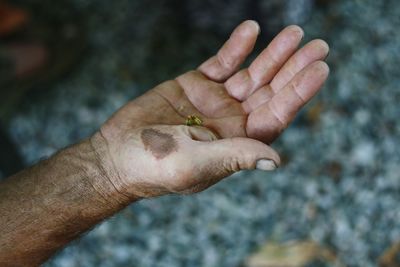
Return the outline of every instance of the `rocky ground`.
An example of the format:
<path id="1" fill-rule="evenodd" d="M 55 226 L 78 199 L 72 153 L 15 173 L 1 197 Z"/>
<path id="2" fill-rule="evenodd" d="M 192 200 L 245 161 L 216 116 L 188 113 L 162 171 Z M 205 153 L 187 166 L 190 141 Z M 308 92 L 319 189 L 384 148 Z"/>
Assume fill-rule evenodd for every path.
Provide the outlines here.
<path id="1" fill-rule="evenodd" d="M 400 44 L 400 6 L 396 0 L 378 1 L 318 1 L 316 5 L 309 1 L 263 1 L 257 9 L 243 1 L 187 1 L 184 7 L 172 8 L 167 1 L 110 1 L 74 0 L 78 9 L 86 15 L 89 48 L 78 69 L 42 96 L 26 100 L 23 109 L 14 116 L 9 125 L 9 132 L 17 143 L 27 163 L 33 163 L 63 147 L 89 135 L 111 114 L 127 101 L 163 80 L 195 66 L 215 51 L 236 23 L 250 16 L 260 19 L 264 32 L 262 46 L 282 25 L 295 22 L 304 27 L 307 41 L 313 38 L 325 38 L 332 48 L 328 61 L 331 67 L 331 76 L 322 93 L 306 107 L 294 123 L 274 145 L 284 159 L 285 165 L 273 174 L 256 171 L 239 173 L 204 192 L 190 197 L 169 196 L 132 205 L 69 246 L 47 263 L 47 267 L 90 266 L 146 266 L 158 267 L 185 266 L 228 267 L 237 266 L 259 245 L 267 241 L 283 242 L 290 240 L 310 239 L 332 249 L 347 266 L 376 266 L 380 256 L 392 244 L 400 240 L 400 125 L 397 121 L 400 116 L 400 70 L 399 66 Z"/>

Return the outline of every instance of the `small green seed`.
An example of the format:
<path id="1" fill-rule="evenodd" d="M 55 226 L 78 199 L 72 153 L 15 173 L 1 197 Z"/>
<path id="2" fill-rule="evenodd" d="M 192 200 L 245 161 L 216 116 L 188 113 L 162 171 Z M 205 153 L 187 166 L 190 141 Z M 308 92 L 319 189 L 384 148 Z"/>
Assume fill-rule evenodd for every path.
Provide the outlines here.
<path id="1" fill-rule="evenodd" d="M 189 126 L 201 126 L 203 122 L 201 118 L 197 116 L 193 115 L 189 115 L 186 120 L 186 125 Z"/>

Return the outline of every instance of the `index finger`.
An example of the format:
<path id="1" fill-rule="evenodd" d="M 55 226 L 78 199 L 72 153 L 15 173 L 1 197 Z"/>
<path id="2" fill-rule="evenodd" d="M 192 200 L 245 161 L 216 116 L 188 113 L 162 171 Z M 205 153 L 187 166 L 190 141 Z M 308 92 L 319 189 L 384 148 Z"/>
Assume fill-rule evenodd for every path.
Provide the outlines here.
<path id="1" fill-rule="evenodd" d="M 199 66 L 198 70 L 213 81 L 219 82 L 223 82 L 228 78 L 236 71 L 253 49 L 260 31 L 260 28 L 257 22 L 251 20 L 247 20 L 239 25 L 233 32 L 230 37 L 216 54 Z"/>

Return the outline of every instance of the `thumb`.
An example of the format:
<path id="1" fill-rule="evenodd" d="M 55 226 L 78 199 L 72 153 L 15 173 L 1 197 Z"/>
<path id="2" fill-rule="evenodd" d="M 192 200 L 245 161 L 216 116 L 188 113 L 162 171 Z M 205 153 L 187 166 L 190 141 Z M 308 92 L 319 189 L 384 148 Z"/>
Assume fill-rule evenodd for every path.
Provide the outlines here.
<path id="1" fill-rule="evenodd" d="M 201 170 L 205 170 L 208 175 L 218 176 L 214 178 L 223 178 L 237 171 L 248 169 L 258 169 L 267 171 L 276 169 L 280 163 L 280 158 L 276 151 L 269 146 L 257 140 L 248 138 L 236 137 L 207 142 L 202 142 L 197 151 L 198 155 L 198 163 Z"/>

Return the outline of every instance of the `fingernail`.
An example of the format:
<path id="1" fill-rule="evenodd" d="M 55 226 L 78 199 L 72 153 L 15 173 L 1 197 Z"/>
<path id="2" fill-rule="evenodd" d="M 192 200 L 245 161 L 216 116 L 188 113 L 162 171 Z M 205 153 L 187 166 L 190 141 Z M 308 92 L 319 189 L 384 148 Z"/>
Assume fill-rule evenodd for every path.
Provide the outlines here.
<path id="1" fill-rule="evenodd" d="M 304 31 L 300 26 L 296 25 L 291 25 L 287 27 L 293 32 L 295 32 L 296 35 L 299 35 L 301 41 L 304 37 Z"/>
<path id="2" fill-rule="evenodd" d="M 257 21 L 253 20 L 248 20 L 247 23 L 254 25 L 254 26 L 257 30 L 258 34 L 260 34 L 260 27 Z"/>
<path id="3" fill-rule="evenodd" d="M 328 51 L 328 52 L 324 59 L 325 60 L 329 57 L 330 51 Z"/>
<path id="4" fill-rule="evenodd" d="M 277 166 L 273 160 L 261 159 L 262 160 L 258 160 L 256 164 L 256 169 L 267 171 L 271 171 L 276 169 L 277 167 Z"/>

